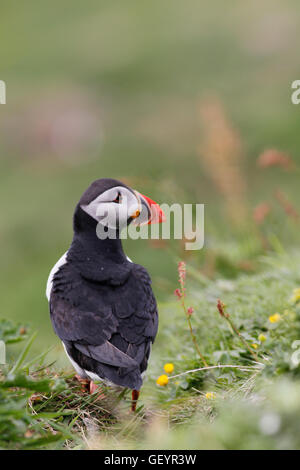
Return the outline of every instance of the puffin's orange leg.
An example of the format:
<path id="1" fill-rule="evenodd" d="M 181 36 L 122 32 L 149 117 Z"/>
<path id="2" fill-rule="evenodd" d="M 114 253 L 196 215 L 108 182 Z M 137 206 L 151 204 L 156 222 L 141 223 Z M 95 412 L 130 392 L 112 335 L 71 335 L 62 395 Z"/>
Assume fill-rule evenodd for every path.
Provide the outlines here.
<path id="1" fill-rule="evenodd" d="M 89 390 L 90 384 L 90 380 L 88 379 L 84 379 L 79 376 L 80 375 L 75 375 L 75 377 L 81 385 L 81 391 L 84 392 L 88 392 Z"/>
<path id="2" fill-rule="evenodd" d="M 99 390 L 100 387 L 97 385 L 91 380 L 89 384 L 89 393 L 92 394 Z"/>
<path id="3" fill-rule="evenodd" d="M 84 379 L 79 376 L 80 375 L 75 375 L 76 380 L 77 379 L 81 386 L 81 390 L 82 392 L 92 394 L 96 392 L 98 393 L 98 397 L 97 398 L 101 399 L 105 398 L 105 396 L 102 392 L 102 390 L 101 386 L 95 384 L 92 380 L 88 379 Z"/>
<path id="4" fill-rule="evenodd" d="M 136 410 L 137 401 L 139 397 L 140 392 L 137 390 L 132 390 L 132 398 L 131 411 L 135 412 Z"/>
<path id="5" fill-rule="evenodd" d="M 92 394 L 96 392 L 98 395 L 97 400 L 100 399 L 104 399 L 106 397 L 102 390 L 101 386 L 100 386 L 96 384 L 91 380 L 89 384 L 89 393 Z"/>

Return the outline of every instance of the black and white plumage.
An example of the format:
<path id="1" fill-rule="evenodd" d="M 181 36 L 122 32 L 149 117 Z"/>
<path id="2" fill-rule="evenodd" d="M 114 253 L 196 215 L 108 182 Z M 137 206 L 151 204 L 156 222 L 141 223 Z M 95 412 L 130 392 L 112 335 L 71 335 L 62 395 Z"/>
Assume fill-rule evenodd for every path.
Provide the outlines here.
<path id="1" fill-rule="evenodd" d="M 156 222 L 163 222 L 163 214 L 160 208 L 148 198 L 138 193 L 119 181 L 108 179 L 101 179 L 94 182 L 81 197 L 74 214 L 74 237 L 69 250 L 53 268 L 48 279 L 47 290 L 52 324 L 55 332 L 62 341 L 67 354 L 78 374 L 83 378 L 108 381 L 114 384 L 138 391 L 142 385 L 142 373 L 146 370 L 151 346 L 156 336 L 158 325 L 158 317 L 156 301 L 152 291 L 150 278 L 145 268 L 130 261 L 124 253 L 119 235 L 120 225 L 132 223 L 151 223 L 151 218 L 156 217 Z M 98 216 L 99 208 L 105 207 L 109 216 L 117 211 L 117 218 L 120 223 L 117 228 L 107 219 L 105 223 L 115 228 L 116 238 L 99 239 L 96 232 L 97 224 L 103 221 L 102 216 Z"/>

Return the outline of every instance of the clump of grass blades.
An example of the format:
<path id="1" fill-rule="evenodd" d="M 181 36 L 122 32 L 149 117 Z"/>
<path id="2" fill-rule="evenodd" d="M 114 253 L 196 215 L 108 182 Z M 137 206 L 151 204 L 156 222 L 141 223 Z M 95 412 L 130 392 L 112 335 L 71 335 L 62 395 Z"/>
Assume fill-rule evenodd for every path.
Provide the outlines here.
<path id="1" fill-rule="evenodd" d="M 0 367 L 0 448 L 7 449 L 61 448 L 78 446 L 84 448 L 84 443 L 79 433 L 87 426 L 87 422 L 93 421 L 98 430 L 105 430 L 107 426 L 113 426 L 117 420 L 117 408 L 126 391 L 122 394 L 112 393 L 106 393 L 106 398 L 99 400 L 99 393 L 90 394 L 83 393 L 78 382 L 70 374 L 54 372 L 50 367 L 43 364 L 48 351 L 45 352 L 30 360 L 26 360 L 36 335 L 32 334 L 28 339 L 16 360 Z M 18 342 L 24 340 L 27 336 L 21 328 L 4 319 L 0 324 L 1 339 L 10 342 Z"/>

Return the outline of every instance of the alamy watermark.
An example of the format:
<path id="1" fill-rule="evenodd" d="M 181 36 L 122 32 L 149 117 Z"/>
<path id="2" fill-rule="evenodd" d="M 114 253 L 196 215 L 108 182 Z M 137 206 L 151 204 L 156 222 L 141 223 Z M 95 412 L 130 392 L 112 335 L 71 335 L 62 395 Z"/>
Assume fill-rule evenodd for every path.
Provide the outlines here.
<path id="1" fill-rule="evenodd" d="M 4 341 L 2 340 L 0 340 L 0 365 L 2 365 L 6 364 L 6 346 Z"/>
<path id="2" fill-rule="evenodd" d="M 6 83 L 2 80 L 0 80 L 0 104 L 6 104 Z"/>
<path id="3" fill-rule="evenodd" d="M 296 80 L 292 82 L 291 88 L 294 90 L 291 96 L 291 100 L 294 105 L 296 105 L 300 104 L 300 80 Z"/>
<path id="4" fill-rule="evenodd" d="M 185 204 L 183 205 L 175 203 L 170 205 L 163 203 L 158 207 L 163 211 L 165 218 L 162 224 L 158 223 L 150 223 L 146 221 L 142 223 L 137 219 L 128 225 L 126 224 L 120 225 L 120 215 L 118 212 L 118 205 L 114 206 L 116 210 L 112 212 L 106 208 L 99 204 L 97 211 L 97 215 L 99 222 L 97 226 L 97 235 L 99 239 L 115 239 L 119 237 L 122 239 L 161 239 L 168 240 L 166 239 L 185 240 L 185 250 L 199 250 L 203 248 L 204 244 L 204 204 Z"/>

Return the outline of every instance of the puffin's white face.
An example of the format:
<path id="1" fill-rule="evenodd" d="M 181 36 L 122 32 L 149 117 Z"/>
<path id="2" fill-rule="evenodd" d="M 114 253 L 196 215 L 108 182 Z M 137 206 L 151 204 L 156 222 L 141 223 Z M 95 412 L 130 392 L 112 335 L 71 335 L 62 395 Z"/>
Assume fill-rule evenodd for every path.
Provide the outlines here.
<path id="1" fill-rule="evenodd" d="M 87 205 L 81 205 L 81 208 L 88 214 L 98 222 L 111 229 L 121 229 L 128 225 L 133 219 L 138 219 L 142 214 L 143 204 L 139 193 L 132 191 L 125 187 L 121 186 L 116 186 L 102 193 Z"/>

